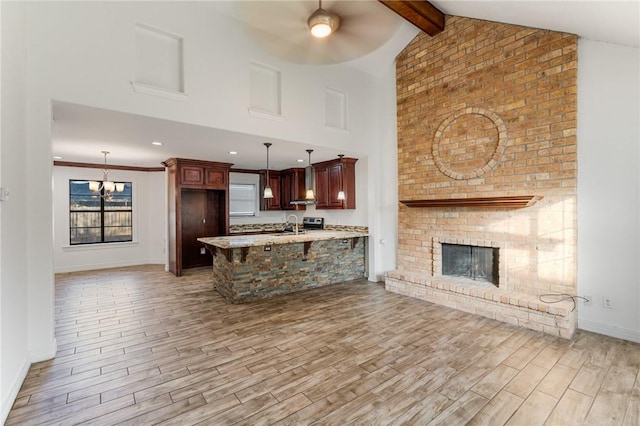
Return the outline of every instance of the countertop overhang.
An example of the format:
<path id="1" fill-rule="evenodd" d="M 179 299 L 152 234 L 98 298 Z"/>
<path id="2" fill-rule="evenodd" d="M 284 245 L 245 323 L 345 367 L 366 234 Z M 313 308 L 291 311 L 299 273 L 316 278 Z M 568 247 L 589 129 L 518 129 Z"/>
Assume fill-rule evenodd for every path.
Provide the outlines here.
<path id="1" fill-rule="evenodd" d="M 311 242 L 315 241 L 339 239 L 346 239 L 363 237 L 367 237 L 368 233 L 348 231 L 318 230 L 306 230 L 305 232 L 297 235 L 293 233 L 281 233 L 231 236 L 208 237 L 197 238 L 201 243 L 223 249 L 229 249 L 247 247 Z"/>

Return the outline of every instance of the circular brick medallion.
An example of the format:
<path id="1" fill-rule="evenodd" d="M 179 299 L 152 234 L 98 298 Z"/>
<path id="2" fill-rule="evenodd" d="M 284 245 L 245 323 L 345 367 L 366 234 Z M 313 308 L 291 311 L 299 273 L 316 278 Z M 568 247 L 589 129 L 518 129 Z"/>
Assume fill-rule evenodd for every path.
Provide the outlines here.
<path id="1" fill-rule="evenodd" d="M 435 164 L 442 173 L 453 179 L 469 179 L 481 176 L 494 168 L 505 151 L 508 139 L 506 126 L 502 119 L 493 111 L 477 107 L 470 107 L 456 113 L 442 121 L 435 134 L 434 141 L 432 148 Z"/>

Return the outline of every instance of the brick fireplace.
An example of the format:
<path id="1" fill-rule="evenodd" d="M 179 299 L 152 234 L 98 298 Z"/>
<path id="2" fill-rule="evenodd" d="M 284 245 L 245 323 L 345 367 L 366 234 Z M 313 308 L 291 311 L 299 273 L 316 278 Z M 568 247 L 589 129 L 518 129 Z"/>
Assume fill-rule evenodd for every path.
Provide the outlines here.
<path id="1" fill-rule="evenodd" d="M 458 17 L 447 17 L 445 30 L 432 38 L 421 32 L 397 58 L 398 157 L 399 215 L 397 270 L 387 272 L 386 289 L 569 339 L 576 331 L 576 315 L 572 300 L 551 303 L 562 298 L 554 294 L 576 294 L 576 108 L 577 40 L 575 35 Z M 442 275 L 442 243 L 499 248 L 498 285 L 478 285 L 467 279 Z"/>

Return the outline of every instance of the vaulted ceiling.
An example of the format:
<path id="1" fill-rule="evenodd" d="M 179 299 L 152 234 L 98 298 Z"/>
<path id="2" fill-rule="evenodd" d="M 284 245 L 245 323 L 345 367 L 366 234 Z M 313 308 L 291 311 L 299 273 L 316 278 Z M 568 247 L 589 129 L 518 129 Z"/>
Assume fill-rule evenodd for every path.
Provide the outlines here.
<path id="1" fill-rule="evenodd" d="M 339 1 L 323 1 L 323 9 L 334 9 L 343 16 L 342 28 L 330 38 L 319 43 L 309 37 L 305 18 L 317 8 L 318 3 L 314 1 L 226 1 L 210 2 L 209 6 L 215 11 L 241 23 L 266 50 L 290 62 L 313 65 L 318 64 L 345 63 L 375 76 L 376 64 L 383 60 L 389 61 L 419 31 L 377 0 Z M 260 136 L 232 132 L 62 103 L 53 103 L 55 121 L 52 125 L 52 154 L 71 162 L 100 162 L 100 151 L 106 147 L 126 153 L 127 165 L 156 167 L 167 157 L 196 157 L 204 140 L 223 139 L 228 143 L 217 144 L 209 155 L 221 161 L 230 161 L 240 168 L 262 168 L 265 154 L 261 148 L 263 140 Z M 573 33 L 586 38 L 636 47 L 640 46 L 640 1 L 487 1 L 483 0 L 463 1 L 433 0 L 432 4 L 443 13 Z M 292 167 L 292 162 L 303 156 L 304 150 L 293 141 L 278 141 L 289 148 L 274 152 L 271 159 L 273 168 Z M 229 156 L 228 152 L 240 144 L 257 147 L 241 158 Z M 333 157 L 339 152 L 315 146 L 317 153 L 316 160 Z M 150 142 L 157 139 L 163 134 L 164 147 L 153 147 Z"/>

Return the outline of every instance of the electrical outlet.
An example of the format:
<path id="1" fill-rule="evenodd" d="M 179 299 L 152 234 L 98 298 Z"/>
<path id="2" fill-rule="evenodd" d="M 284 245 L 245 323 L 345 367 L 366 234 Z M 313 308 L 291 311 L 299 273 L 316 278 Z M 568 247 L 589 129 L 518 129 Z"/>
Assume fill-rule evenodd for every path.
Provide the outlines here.
<path id="1" fill-rule="evenodd" d="M 605 296 L 603 298 L 603 308 L 609 309 L 613 309 L 612 302 L 612 301 L 609 297 Z"/>
<path id="2" fill-rule="evenodd" d="M 203 247 L 201 247 L 200 250 L 200 254 L 204 255 L 205 253 L 206 255 L 206 249 Z"/>
<path id="3" fill-rule="evenodd" d="M 587 300 L 584 300 L 583 302 L 584 306 L 592 306 L 593 304 L 593 300 L 592 296 L 586 295 L 582 297 Z"/>

